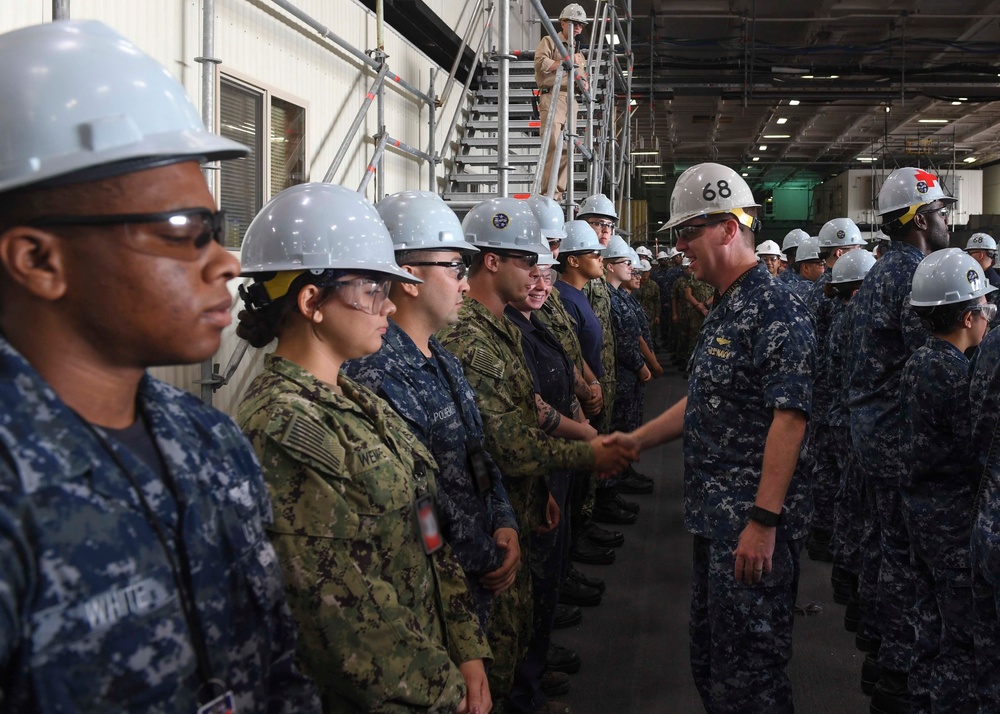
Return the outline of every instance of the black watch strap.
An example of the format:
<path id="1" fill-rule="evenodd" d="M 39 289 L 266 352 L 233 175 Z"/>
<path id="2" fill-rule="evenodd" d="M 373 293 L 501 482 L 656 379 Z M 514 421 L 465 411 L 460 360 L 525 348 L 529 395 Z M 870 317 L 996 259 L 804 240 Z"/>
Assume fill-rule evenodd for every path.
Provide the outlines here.
<path id="1" fill-rule="evenodd" d="M 750 512 L 749 519 L 767 527 L 777 527 L 781 521 L 781 514 L 772 512 L 755 505 L 754 505 Z"/>

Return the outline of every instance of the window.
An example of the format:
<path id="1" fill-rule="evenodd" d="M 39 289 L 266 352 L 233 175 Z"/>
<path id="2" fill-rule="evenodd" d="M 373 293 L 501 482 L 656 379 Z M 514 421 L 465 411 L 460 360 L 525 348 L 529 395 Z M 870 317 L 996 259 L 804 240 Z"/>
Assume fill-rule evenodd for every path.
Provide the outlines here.
<path id="1" fill-rule="evenodd" d="M 219 109 L 221 135 L 245 145 L 251 150 L 249 155 L 239 159 L 221 162 L 220 191 L 221 208 L 226 211 L 228 222 L 226 247 L 238 250 L 248 225 L 266 201 L 281 191 L 306 180 L 305 135 L 305 108 L 274 96 L 269 92 L 224 75 L 220 80 Z"/>

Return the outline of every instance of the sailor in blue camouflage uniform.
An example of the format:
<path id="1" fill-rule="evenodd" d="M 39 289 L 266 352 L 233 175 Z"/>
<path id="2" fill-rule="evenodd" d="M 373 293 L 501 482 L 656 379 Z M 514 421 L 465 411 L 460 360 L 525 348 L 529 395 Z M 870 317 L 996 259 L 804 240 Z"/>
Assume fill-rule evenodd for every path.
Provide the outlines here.
<path id="1" fill-rule="evenodd" d="M 147 376 L 148 366 L 193 363 L 211 358 L 230 319 L 227 282 L 239 274 L 238 262 L 220 245 L 226 231 L 198 162 L 245 156 L 246 148 L 207 132 L 181 86 L 161 66 L 103 23 L 66 21 L 26 28 L 0 36 L 2 74 L 0 212 L 0 500 L 0 708 L 5 712 L 274 712 L 319 712 L 316 689 L 295 667 L 296 638 L 274 549 L 263 532 L 273 515 L 257 461 L 232 420 L 186 393 Z"/>
<path id="2" fill-rule="evenodd" d="M 904 368 L 901 381 L 903 416 L 902 447 L 906 467 L 899 483 L 903 498 L 903 514 L 909 531 L 916 597 L 914 605 L 915 643 L 910 679 L 922 681 L 924 686 L 911 686 L 911 713 L 949 712 L 975 714 L 978 710 L 973 632 L 973 604 L 970 550 L 972 510 L 982 471 L 974 457 L 969 404 L 969 361 L 965 353 L 978 347 L 997 308 L 985 298 L 994 291 L 976 260 L 955 247 L 925 257 L 914 274 L 910 302 L 933 334 L 910 358 Z"/>
<path id="3" fill-rule="evenodd" d="M 796 266 L 796 257 L 798 247 L 802 240 L 809 237 L 809 233 L 799 227 L 790 231 L 785 236 L 782 242 L 781 249 L 788 262 L 787 269 L 782 272 L 778 275 L 778 280 L 789 284 L 793 284 L 802 280 Z"/>
<path id="4" fill-rule="evenodd" d="M 891 243 L 886 253 L 869 272 L 854 300 L 858 303 L 854 339 L 854 357 L 849 390 L 849 403 L 855 464 L 870 491 L 880 530 L 880 551 L 877 605 L 877 619 L 882 640 L 878 655 L 879 681 L 873 694 L 872 713 L 903 711 L 909 707 L 908 673 L 911 667 L 914 632 L 911 617 L 914 597 L 909 538 L 901 513 L 900 480 L 904 472 L 900 378 L 905 361 L 927 340 L 929 334 L 908 301 L 913 273 L 925 255 L 948 246 L 950 236 L 947 218 L 948 206 L 956 200 L 944 192 L 937 177 L 927 171 L 908 167 L 895 170 L 883 184 L 878 197 L 878 213 Z M 913 680 L 909 684 L 921 687 L 927 683 Z"/>
<path id="5" fill-rule="evenodd" d="M 807 468 L 810 475 L 814 504 L 814 516 L 807 548 L 810 557 L 817 560 L 832 561 L 831 543 L 834 526 L 834 505 L 840 479 L 829 421 L 831 386 L 827 381 L 826 360 L 827 337 L 834 315 L 843 308 L 844 302 L 827 297 L 826 288 L 830 282 L 833 268 L 841 257 L 866 244 L 856 224 L 848 218 L 835 218 L 823 225 L 818 236 L 820 256 L 825 262 L 824 272 L 815 280 L 806 297 L 806 303 L 813 317 L 817 336 L 817 362 L 819 366 L 814 382 L 813 411 L 807 443 Z"/>
<path id="6" fill-rule="evenodd" d="M 825 351 L 825 360 L 818 368 L 830 390 L 830 406 L 827 417 L 830 434 L 829 448 L 839 477 L 834 506 L 834 529 L 831 547 L 834 565 L 831 574 L 835 602 L 847 605 L 844 620 L 847 631 L 858 632 L 861 603 L 858 595 L 859 577 L 861 573 L 862 510 L 861 485 L 851 459 L 850 416 L 847 404 L 847 379 L 853 352 L 851 344 L 856 305 L 851 300 L 876 259 L 867 251 L 853 251 L 839 259 L 831 271 L 831 279 L 826 289 L 829 297 L 841 303 L 828 330 Z M 874 593 L 877 588 L 877 577 L 870 591 Z M 874 597 L 869 602 L 874 605 Z"/>
<path id="7" fill-rule="evenodd" d="M 810 236 L 802 239 L 796 251 L 796 259 L 795 268 L 800 279 L 788 283 L 791 290 L 806 302 L 815 284 L 822 276 L 826 269 L 825 261 L 819 256 L 819 238 Z"/>
<path id="8" fill-rule="evenodd" d="M 465 257 L 479 250 L 464 241 L 460 220 L 436 193 L 406 191 L 384 198 L 376 207 L 391 234 L 398 264 L 424 281 L 422 285 L 394 284 L 390 297 L 398 308 L 390 321 L 379 352 L 343 365 L 346 374 L 387 401 L 433 455 L 438 465 L 437 481 L 442 531 L 468 578 L 482 626 L 486 630 L 496 588 L 501 584 L 496 577 L 512 578 L 520 560 L 516 519 L 504 489 L 499 471 L 484 447 L 482 420 L 473 393 L 457 360 L 432 334 L 457 320 L 457 312 L 467 288 Z"/>
<path id="9" fill-rule="evenodd" d="M 795 470 L 811 404 L 815 334 L 805 305 L 756 262 L 753 234 L 759 226 L 752 192 L 738 174 L 727 167 L 711 163 L 694 166 L 680 175 L 671 197 L 670 226 L 677 229 L 678 246 L 691 260 L 691 270 L 722 293 L 705 321 L 692 362 L 688 396 L 633 433 L 641 449 L 683 436 L 685 456 L 685 527 L 695 535 L 690 632 L 692 672 L 706 711 L 715 713 L 793 712 L 792 691 L 785 669 L 791 656 L 793 610 L 799 576 L 799 555 L 811 515 L 808 482 Z"/>
<path id="10" fill-rule="evenodd" d="M 632 280 L 632 263 L 629 247 L 620 236 L 614 235 L 603 253 L 605 275 L 611 299 L 611 314 L 613 328 L 615 332 L 617 397 L 612 416 L 611 428 L 615 430 L 633 431 L 642 424 L 643 383 L 650 378 L 650 370 L 646 365 L 638 342 L 644 337 L 640 323 L 641 306 L 629 296 L 622 284 Z"/>
<path id="11" fill-rule="evenodd" d="M 984 338 L 970 364 L 971 437 L 977 466 L 981 467 L 982 478 L 973 513 L 971 556 L 973 573 L 976 669 L 981 714 L 997 714 L 1000 710 L 1000 421 L 996 416 L 1000 411 L 1000 330 L 992 329 Z"/>

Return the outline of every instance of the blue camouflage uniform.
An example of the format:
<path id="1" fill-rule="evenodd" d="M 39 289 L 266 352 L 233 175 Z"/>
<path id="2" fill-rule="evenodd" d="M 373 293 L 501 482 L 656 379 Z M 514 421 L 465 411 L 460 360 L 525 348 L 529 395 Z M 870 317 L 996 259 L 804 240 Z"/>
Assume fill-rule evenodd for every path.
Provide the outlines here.
<path id="1" fill-rule="evenodd" d="M 684 268 L 680 266 L 671 266 L 665 273 L 661 279 L 660 285 L 661 291 L 662 317 L 661 322 L 668 331 L 664 333 L 666 337 L 665 344 L 669 351 L 674 353 L 677 333 L 677 325 L 673 323 L 672 314 L 672 307 L 674 284 L 684 273 Z"/>
<path id="2" fill-rule="evenodd" d="M 67 406 L 9 343 L 0 337 L 0 668 L 0 710 L 12 712 L 196 712 L 196 691 L 212 677 L 233 691 L 238 712 L 319 712 L 316 688 L 294 667 L 295 633 L 275 552 L 261 526 L 271 520 L 270 502 L 254 454 L 233 421 L 189 395 L 145 375 L 139 385 L 138 402 L 168 482 L 107 432 L 88 425 Z M 179 580 L 194 608 L 190 621 L 184 615 Z M 200 631 L 203 648 L 197 648 L 189 623 Z M 200 673 L 196 649 L 205 651 L 204 671 Z"/>
<path id="3" fill-rule="evenodd" d="M 806 467 L 810 474 L 814 504 L 813 529 L 833 534 L 836 495 L 840 482 L 840 474 L 835 451 L 835 440 L 829 421 L 832 388 L 827 377 L 827 337 L 836 314 L 844 309 L 841 300 L 827 298 L 824 287 L 831 282 L 832 273 L 828 268 L 811 286 L 806 301 L 814 320 L 817 342 L 817 370 L 814 384 L 813 409 L 808 438 Z"/>
<path id="4" fill-rule="evenodd" d="M 479 578 L 502 565 L 505 552 L 494 542 L 493 535 L 500 528 L 517 529 L 516 519 L 501 481 L 501 474 L 485 449 L 479 451 L 490 482 L 488 489 L 480 492 L 470 466 L 468 447 L 470 438 L 482 446 L 484 436 L 481 417 L 475 403 L 475 397 L 457 359 L 432 336 L 429 341 L 432 357 L 425 357 L 411 338 L 391 319 L 381 349 L 361 359 L 346 362 L 343 367 L 345 374 L 385 399 L 402 418 L 437 461 L 438 506 L 442 531 L 469 580 L 481 625 L 486 628 L 494 599 L 491 591 L 479 584 Z"/>
<path id="5" fill-rule="evenodd" d="M 793 609 L 799 579 L 799 553 L 810 522 L 812 508 L 808 484 L 802 473 L 796 472 L 789 485 L 777 531 L 772 572 L 750 587 L 735 582 L 735 546 L 749 519 L 761 477 L 764 447 L 775 409 L 794 409 L 810 413 L 815 335 L 806 307 L 760 265 L 749 270 L 719 299 L 705 320 L 691 363 L 688 400 L 684 421 L 685 482 L 685 527 L 695 535 L 691 614 L 691 660 L 695 682 L 707 710 L 714 713 L 793 712 L 790 684 L 784 670 L 791 656 Z"/>
<path id="6" fill-rule="evenodd" d="M 972 361 L 970 371 L 970 406 L 971 432 L 976 466 L 981 468 L 982 478 L 974 509 L 971 548 L 975 605 L 975 651 L 981 714 L 1000 714 L 1000 421 L 997 417 L 1000 412 L 1000 330 L 994 329 L 986 335 Z"/>
<path id="7" fill-rule="evenodd" d="M 609 284 L 612 323 L 615 334 L 615 358 L 617 386 L 616 400 L 611 422 L 611 430 L 629 432 L 639 427 L 642 422 L 644 385 L 639 381 L 639 374 L 645 364 L 639 345 L 639 338 L 642 334 L 639 315 L 642 311 L 623 288 L 614 288 Z"/>
<path id="8" fill-rule="evenodd" d="M 787 284 L 789 288 L 804 301 L 808 301 L 810 293 L 815 284 L 814 282 L 802 277 L 801 275 L 798 275 L 798 280 L 792 281 Z"/>
<path id="9" fill-rule="evenodd" d="M 929 334 L 909 304 L 913 273 L 924 256 L 920 250 L 904 242 L 892 241 L 884 257 L 872 267 L 852 301 L 857 303 L 853 342 L 853 366 L 850 377 L 849 402 L 854 460 L 871 498 L 880 531 L 880 551 L 877 605 L 877 620 L 882 639 L 878 660 L 881 668 L 899 672 L 909 672 L 914 634 L 910 617 L 914 598 L 908 534 L 902 517 L 899 484 L 904 467 L 901 439 L 902 415 L 900 380 L 905 361 L 927 340 Z"/>
<path id="10" fill-rule="evenodd" d="M 932 711 L 975 714 L 977 707 L 972 611 L 973 603 L 969 545 L 972 525 L 970 518 L 981 472 L 974 460 L 969 411 L 969 359 L 953 345 L 934 336 L 906 362 L 901 381 L 903 416 L 902 447 L 906 466 L 900 480 L 904 519 L 909 530 L 915 594 L 914 619 L 916 630 L 913 663 L 910 673 L 911 711 L 918 714 Z"/>
<path id="11" fill-rule="evenodd" d="M 826 340 L 826 364 L 820 370 L 830 389 L 830 406 L 827 417 L 831 437 L 830 448 L 840 478 L 835 497 L 833 551 L 835 563 L 855 575 L 860 575 L 861 569 L 863 529 L 862 510 L 862 486 L 853 463 L 850 429 L 850 415 L 847 403 L 847 391 L 852 355 L 851 339 L 853 334 L 855 303 L 849 302 L 842 307 L 833 318 Z M 877 576 L 871 590 L 873 596 L 877 588 Z"/>
<path id="12" fill-rule="evenodd" d="M 804 281 L 807 282 L 796 270 L 794 264 L 790 264 L 788 268 L 777 277 L 778 280 L 784 283 L 791 285 Z"/>

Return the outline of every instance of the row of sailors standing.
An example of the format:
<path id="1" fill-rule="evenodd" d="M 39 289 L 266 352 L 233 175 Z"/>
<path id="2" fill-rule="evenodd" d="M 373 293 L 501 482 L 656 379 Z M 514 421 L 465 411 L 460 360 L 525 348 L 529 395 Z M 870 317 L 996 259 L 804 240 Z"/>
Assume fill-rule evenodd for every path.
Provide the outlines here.
<path id="1" fill-rule="evenodd" d="M 642 309 L 631 295 L 638 257 L 612 232 L 618 215 L 606 196 L 588 197 L 579 220 L 566 225 L 553 201 L 489 200 L 471 210 L 463 225 L 437 195 L 405 191 L 373 205 L 352 190 L 326 184 L 302 184 L 278 194 L 258 213 L 244 237 L 238 333 L 253 345 L 273 347 L 232 419 L 146 374 L 148 366 L 203 362 L 215 353 L 231 316 L 228 283 L 241 273 L 199 163 L 246 156 L 247 148 L 207 132 L 177 81 L 126 39 L 98 22 L 55 22 L 0 35 L 0 85 L 9 99 L 0 110 L 0 194 L 0 685 L 0 710 L 15 712 L 190 712 L 443 711 L 569 711 L 542 691 L 545 669 L 580 667 L 575 653 L 548 646 L 559 599 L 599 600 L 604 583 L 571 569 L 568 559 L 610 563 L 624 536 L 596 524 L 634 522 L 636 507 L 617 493 L 652 491 L 652 481 L 629 467 L 638 455 L 634 441 L 609 430 L 639 425 L 642 385 L 659 371 Z M 559 278 L 551 272 L 562 240 Z"/>
<path id="2" fill-rule="evenodd" d="M 810 429 L 800 460 L 811 486 L 815 512 L 806 548 L 813 559 L 833 562 L 831 578 L 835 601 L 847 606 L 843 623 L 865 655 L 860 688 L 871 697 L 872 714 L 1000 711 L 1000 661 L 997 654 L 997 588 L 1000 575 L 993 553 L 998 508 L 996 443 L 999 411 L 996 376 L 1000 362 L 1000 333 L 987 331 L 996 320 L 999 277 L 995 269 L 996 241 L 985 233 L 973 233 L 963 249 L 949 247 L 947 216 L 954 199 L 943 192 L 935 176 L 916 168 L 895 170 L 878 195 L 883 227 L 876 249 L 868 252 L 859 228 L 847 217 L 828 221 L 815 238 L 798 229 L 787 234 L 782 250 L 796 265 L 796 270 L 779 270 L 777 245 L 767 240 L 757 251 L 776 279 L 787 282 L 808 306 L 816 329 L 817 355 Z"/>

